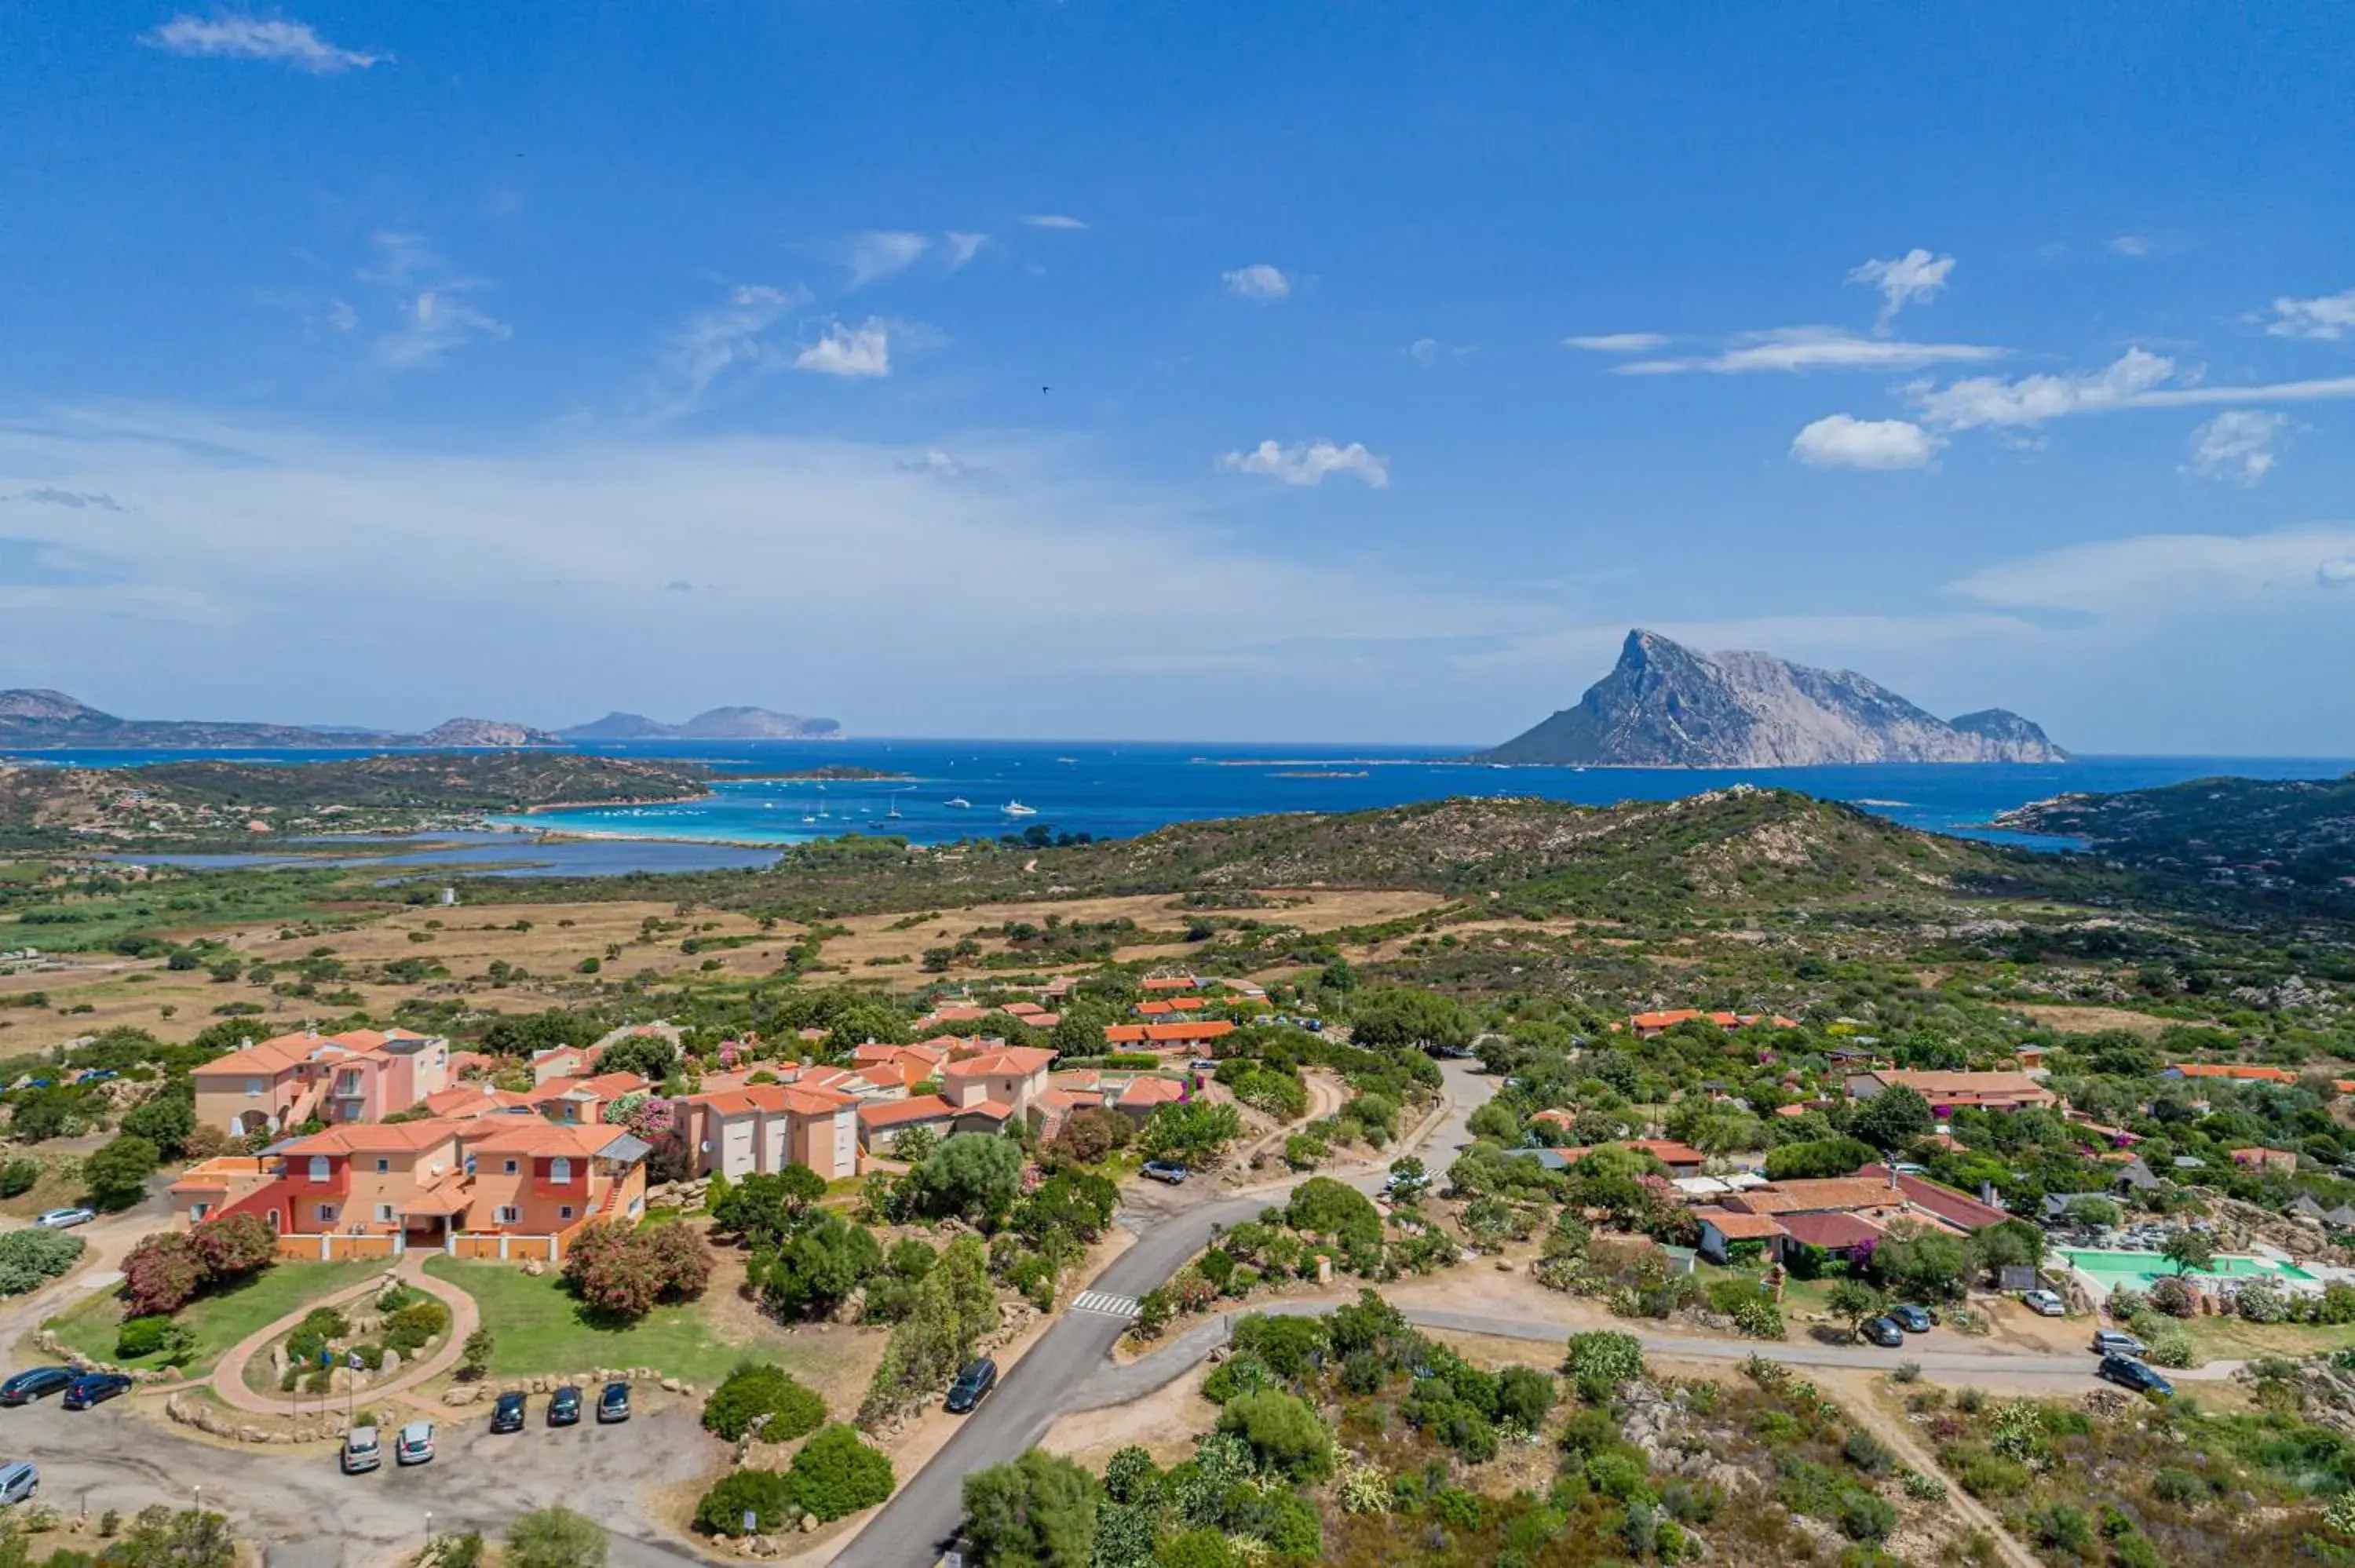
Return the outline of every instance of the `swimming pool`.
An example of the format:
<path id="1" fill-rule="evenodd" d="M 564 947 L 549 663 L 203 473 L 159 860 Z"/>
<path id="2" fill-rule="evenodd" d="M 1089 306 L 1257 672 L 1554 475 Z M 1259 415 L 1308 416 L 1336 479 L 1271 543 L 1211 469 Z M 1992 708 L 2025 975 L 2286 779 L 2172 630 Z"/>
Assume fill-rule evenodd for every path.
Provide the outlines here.
<path id="1" fill-rule="evenodd" d="M 2174 1265 L 2159 1253 L 2141 1251 L 2106 1251 L 2085 1249 L 2058 1249 L 2058 1255 L 2110 1291 L 2121 1288 L 2146 1290 L 2158 1278 L 2177 1272 Z M 2318 1277 L 2296 1265 L 2274 1259 L 2241 1255 L 2218 1255 L 2209 1269 L 2190 1271 L 2194 1279 L 2267 1275 L 2288 1281 L 2312 1281 Z"/>

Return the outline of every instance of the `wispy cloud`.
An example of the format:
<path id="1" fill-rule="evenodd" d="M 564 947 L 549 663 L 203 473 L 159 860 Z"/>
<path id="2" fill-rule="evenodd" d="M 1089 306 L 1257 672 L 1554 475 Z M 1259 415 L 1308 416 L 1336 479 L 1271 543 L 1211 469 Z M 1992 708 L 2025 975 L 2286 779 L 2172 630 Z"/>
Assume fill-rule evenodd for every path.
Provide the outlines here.
<path id="1" fill-rule="evenodd" d="M 503 340 L 512 335 L 511 327 L 472 302 L 468 296 L 486 286 L 481 281 L 456 275 L 421 236 L 381 231 L 370 237 L 375 260 L 356 273 L 359 281 L 378 286 L 393 295 L 391 326 L 376 335 L 368 348 L 372 358 L 382 368 L 397 371 L 426 369 L 440 365 L 453 350 L 472 343 Z M 351 326 L 358 325 L 358 315 L 338 301 L 341 311 L 331 310 L 330 322 L 347 319 Z"/>
<path id="2" fill-rule="evenodd" d="M 1279 268 L 1264 263 L 1256 263 L 1222 272 L 1222 282 L 1229 292 L 1242 298 L 1263 301 L 1275 301 L 1287 297 L 1293 291 L 1293 281 Z"/>
<path id="3" fill-rule="evenodd" d="M 1882 295 L 1884 302 L 1876 323 L 1876 331 L 1886 331 L 1906 304 L 1928 302 L 1942 291 L 1956 262 L 1952 256 L 1934 257 L 1929 250 L 1916 247 L 1899 258 L 1885 260 L 1869 260 L 1850 270 L 1847 281 L 1876 288 Z"/>
<path id="4" fill-rule="evenodd" d="M 948 231 L 943 238 L 949 270 L 954 271 L 969 263 L 985 245 L 987 238 L 986 234 L 975 232 Z"/>
<path id="5" fill-rule="evenodd" d="M 2155 243 L 2147 237 L 2133 234 L 2122 234 L 2110 238 L 2105 248 L 2114 255 L 2129 258 L 2144 258 L 2152 254 Z"/>
<path id="6" fill-rule="evenodd" d="M 1907 419 L 1860 420 L 1843 413 L 1818 419 L 1803 428 L 1792 442 L 1791 456 L 1813 466 L 1888 471 L 1926 467 L 1934 463 L 1946 441 Z"/>
<path id="7" fill-rule="evenodd" d="M 1091 226 L 1078 217 L 1059 214 L 1033 214 L 1021 217 L 1019 221 L 1028 227 L 1056 230 L 1085 230 Z"/>
<path id="8" fill-rule="evenodd" d="M 1625 332 L 1613 334 L 1572 336 L 1563 340 L 1566 346 L 1604 354 L 1629 354 L 1651 352 L 1666 345 L 1672 340 L 1666 334 L 1647 332 Z"/>
<path id="9" fill-rule="evenodd" d="M 2306 299 L 2277 297 L 2272 303 L 2273 320 L 2265 326 L 2269 335 L 2335 342 L 2355 333 L 2355 289 L 2339 294 Z"/>
<path id="10" fill-rule="evenodd" d="M 181 13 L 141 37 L 141 42 L 181 56 L 248 59 L 282 64 L 314 74 L 334 74 L 390 61 L 391 56 L 344 48 L 321 38 L 310 25 L 296 21 L 257 17 L 242 12 L 223 11 L 205 18 Z"/>
<path id="11" fill-rule="evenodd" d="M 786 313 L 810 302 L 807 291 L 761 285 L 738 285 L 722 305 L 693 314 L 666 343 L 660 354 L 661 374 L 647 413 L 655 419 L 677 417 L 698 408 L 714 383 L 733 368 L 773 369 L 785 363 L 785 357 L 765 336 Z"/>
<path id="12" fill-rule="evenodd" d="M 890 374 L 890 323 L 880 318 L 871 317 L 856 327 L 838 322 L 828 323 L 819 340 L 804 347 L 794 359 L 796 369 L 846 378 L 881 378 Z"/>
<path id="13" fill-rule="evenodd" d="M 2199 476 L 2228 480 L 2249 487 L 2257 484 L 2271 471 L 2278 458 L 2278 445 L 2290 422 L 2286 415 L 2246 409 L 2222 412 L 2195 429 L 2190 439 L 2190 471 Z"/>
<path id="14" fill-rule="evenodd" d="M 2294 529 L 2248 535 L 2209 534 L 2147 535 L 2068 546 L 1981 569 L 1949 584 L 1950 590 L 1972 600 L 2019 609 L 2073 611 L 2112 620 L 2150 620 L 2183 610 L 2222 609 L 2228 601 L 2307 592 L 2327 582 L 2331 563 L 2355 553 L 2355 526 L 2319 524 Z"/>
<path id="15" fill-rule="evenodd" d="M 1657 375 L 1699 372 L 1716 374 L 1797 373 L 1822 370 L 1886 370 L 1920 368 L 1937 364 L 1983 362 L 2004 357 L 2006 350 L 1977 344 L 1921 343 L 1858 335 L 1832 326 L 1798 326 L 1740 334 L 1723 352 L 1708 356 L 1635 361 L 1613 366 L 1616 374 Z"/>
<path id="16" fill-rule="evenodd" d="M 1990 376 L 1971 377 L 1938 390 L 1915 390 L 1920 409 L 1931 422 L 1951 429 L 2029 425 L 2073 414 L 2130 405 L 2175 376 L 2177 367 L 2173 359 L 2137 347 L 2101 371 L 2068 374 L 2040 374 L 2011 380 Z"/>
<path id="17" fill-rule="evenodd" d="M 125 510 L 114 497 L 102 492 L 85 492 L 44 485 L 27 488 L 7 498 L 39 504 L 52 505 L 73 510 L 98 510 L 117 513 Z"/>
<path id="18" fill-rule="evenodd" d="M 1345 474 L 1358 479 L 1371 488 L 1386 488 L 1389 483 L 1388 462 L 1356 441 L 1345 446 L 1322 439 L 1286 446 L 1268 439 L 1251 450 L 1226 453 L 1217 461 L 1221 470 L 1269 477 L 1289 486 L 1317 486 L 1330 474 Z"/>
<path id="19" fill-rule="evenodd" d="M 848 273 L 847 287 L 854 290 L 901 271 L 920 259 L 931 246 L 930 237 L 913 232 L 868 230 L 853 236 L 838 248 L 837 259 Z"/>

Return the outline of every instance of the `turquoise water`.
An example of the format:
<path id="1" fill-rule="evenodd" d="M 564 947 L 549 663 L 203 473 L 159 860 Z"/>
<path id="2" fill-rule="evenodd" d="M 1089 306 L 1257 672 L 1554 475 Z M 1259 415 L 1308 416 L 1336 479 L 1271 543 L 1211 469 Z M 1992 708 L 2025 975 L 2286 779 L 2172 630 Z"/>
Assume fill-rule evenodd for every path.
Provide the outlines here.
<path id="1" fill-rule="evenodd" d="M 2176 1272 L 2173 1264 L 2155 1252 L 2059 1249 L 2059 1255 L 2111 1288 L 2146 1289 L 2159 1277 Z M 2238 1255 L 2217 1256 L 2210 1269 L 2190 1271 L 2192 1277 L 2231 1277 L 2269 1275 L 2285 1279 L 2310 1281 L 2318 1277 L 2296 1266 L 2267 1258 Z"/>

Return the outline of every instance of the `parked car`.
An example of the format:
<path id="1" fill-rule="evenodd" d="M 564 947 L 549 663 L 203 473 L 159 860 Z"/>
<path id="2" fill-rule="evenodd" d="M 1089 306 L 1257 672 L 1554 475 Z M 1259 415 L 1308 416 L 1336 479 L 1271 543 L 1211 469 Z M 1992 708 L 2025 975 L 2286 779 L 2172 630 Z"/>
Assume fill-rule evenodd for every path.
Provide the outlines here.
<path id="1" fill-rule="evenodd" d="M 87 1224 L 98 1217 L 94 1210 L 85 1207 L 68 1207 L 47 1211 L 36 1217 L 34 1224 L 38 1226 L 53 1229 L 66 1229 Z"/>
<path id="2" fill-rule="evenodd" d="M 2093 1336 L 2092 1348 L 2095 1352 L 2106 1355 L 2115 1354 L 2139 1358 L 2146 1353 L 2146 1345 L 2132 1333 L 2117 1330 L 2096 1330 Z"/>
<path id="3" fill-rule="evenodd" d="M 609 1382 L 601 1393 L 596 1410 L 596 1421 L 602 1425 L 627 1421 L 631 1416 L 630 1386 L 626 1382 Z"/>
<path id="4" fill-rule="evenodd" d="M 340 1456 L 340 1468 L 345 1475 L 352 1475 L 376 1471 L 381 1465 L 381 1450 L 378 1430 L 373 1425 L 353 1427 L 348 1433 Z"/>
<path id="5" fill-rule="evenodd" d="M 37 1467 L 29 1461 L 0 1461 L 0 1507 L 24 1501 L 32 1496 L 38 1484 Z"/>
<path id="6" fill-rule="evenodd" d="M 1198 1073 L 1215 1074 L 1220 1065 L 1215 1058 L 1194 1058 L 1188 1064 L 1189 1069 Z"/>
<path id="7" fill-rule="evenodd" d="M 519 1433 L 525 1425 L 527 1396 L 518 1391 L 501 1393 L 496 1402 L 490 1424 L 490 1431 L 495 1434 Z"/>
<path id="8" fill-rule="evenodd" d="M 434 1457 L 434 1427 L 432 1422 L 421 1420 L 408 1424 L 401 1428 L 395 1444 L 395 1457 L 397 1464 L 405 1467 L 430 1462 Z"/>
<path id="9" fill-rule="evenodd" d="M 1157 1160 L 1146 1161 L 1141 1168 L 1141 1174 L 1147 1178 L 1173 1185 L 1180 1184 L 1187 1179 L 1188 1170 L 1183 1164 L 1173 1160 Z"/>
<path id="10" fill-rule="evenodd" d="M 1906 1304 L 1893 1307 L 1888 1314 L 1907 1333 L 1924 1333 L 1937 1322 L 1936 1315 L 1931 1308 L 1916 1304 Z"/>
<path id="11" fill-rule="evenodd" d="M 2175 1393 L 2170 1382 L 2142 1360 L 2132 1356 L 2113 1353 L 2105 1355 L 2097 1370 L 2097 1376 L 2117 1383 L 2134 1392 L 2170 1396 Z"/>
<path id="12" fill-rule="evenodd" d="M 576 1425 L 581 1416 L 581 1394 L 578 1387 L 568 1384 L 558 1387 L 551 1396 L 546 1419 L 549 1426 Z"/>
<path id="13" fill-rule="evenodd" d="M 998 1368 L 994 1360 L 985 1357 L 972 1361 L 964 1368 L 948 1390 L 944 1409 L 952 1413 L 961 1414 L 972 1411 L 994 1387 L 998 1376 Z"/>
<path id="14" fill-rule="evenodd" d="M 62 1366 L 48 1366 L 29 1369 L 12 1375 L 0 1383 L 0 1406 L 16 1407 L 60 1391 L 71 1384 L 80 1374 L 75 1368 Z"/>
<path id="15" fill-rule="evenodd" d="M 2023 1304 L 2039 1314 L 2050 1317 L 2062 1317 L 2066 1315 L 2066 1307 L 2059 1296 L 2052 1291 L 2041 1288 L 2026 1291 L 2020 1298 Z"/>
<path id="16" fill-rule="evenodd" d="M 1891 1317 L 1882 1316 L 1870 1319 L 1863 1324 L 1860 1330 L 1864 1338 L 1875 1345 L 1884 1348 L 1899 1348 L 1904 1344 L 1904 1332 Z"/>
<path id="17" fill-rule="evenodd" d="M 133 1386 L 133 1379 L 123 1373 L 94 1373 L 79 1376 L 66 1388 L 61 1404 L 67 1410 L 84 1410 L 123 1393 Z"/>

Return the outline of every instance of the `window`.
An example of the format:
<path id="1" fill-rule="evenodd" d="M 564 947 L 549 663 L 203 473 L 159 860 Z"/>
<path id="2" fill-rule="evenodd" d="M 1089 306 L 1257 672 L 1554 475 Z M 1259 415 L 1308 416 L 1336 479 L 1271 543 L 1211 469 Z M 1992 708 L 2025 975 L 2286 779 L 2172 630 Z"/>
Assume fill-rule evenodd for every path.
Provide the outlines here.
<path id="1" fill-rule="evenodd" d="M 376 1217 L 378 1223 L 392 1223 L 396 1217 L 394 1207 L 391 1203 L 380 1203 L 377 1205 Z"/>
<path id="2" fill-rule="evenodd" d="M 336 1205 L 327 1203 L 320 1203 L 316 1209 L 318 1222 L 323 1224 L 335 1223 L 337 1215 L 337 1209 Z"/>
<path id="3" fill-rule="evenodd" d="M 559 1209 L 559 1218 L 566 1221 L 571 1220 L 574 1216 L 574 1207 L 570 1205 L 561 1205 Z"/>
<path id="4" fill-rule="evenodd" d="M 550 1160 L 549 1180 L 557 1183 L 569 1183 L 572 1179 L 572 1165 L 570 1158 L 557 1157 Z"/>
<path id="5" fill-rule="evenodd" d="M 519 1209 L 512 1205 L 501 1205 L 496 1211 L 496 1222 L 501 1224 L 512 1224 L 519 1223 L 520 1217 Z"/>
<path id="6" fill-rule="evenodd" d="M 244 1094 L 250 1097 L 259 1097 L 263 1092 L 263 1081 L 258 1078 L 250 1078 L 246 1080 Z"/>
<path id="7" fill-rule="evenodd" d="M 315 1183 L 329 1180 L 331 1172 L 331 1163 L 328 1157 L 322 1155 L 313 1155 L 308 1160 L 308 1179 Z"/>
<path id="8" fill-rule="evenodd" d="M 390 1169 L 389 1158 L 380 1157 L 375 1160 L 375 1171 L 380 1174 L 389 1172 Z"/>
<path id="9" fill-rule="evenodd" d="M 508 1159 L 504 1161 L 504 1174 L 515 1174 L 518 1172 L 519 1169 L 518 1161 L 514 1159 Z"/>

